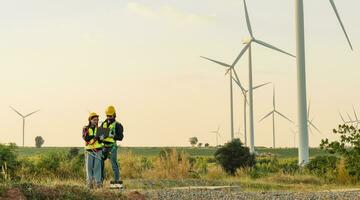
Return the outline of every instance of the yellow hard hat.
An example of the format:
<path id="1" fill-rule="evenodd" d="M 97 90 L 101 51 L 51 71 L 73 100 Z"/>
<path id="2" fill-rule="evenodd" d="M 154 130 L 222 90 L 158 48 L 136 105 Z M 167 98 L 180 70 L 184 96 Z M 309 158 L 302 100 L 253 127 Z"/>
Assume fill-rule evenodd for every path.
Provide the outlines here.
<path id="1" fill-rule="evenodd" d="M 105 112 L 107 116 L 111 116 L 115 115 L 116 111 L 114 107 L 115 106 L 108 106 L 106 110 L 105 111 Z"/>
<path id="2" fill-rule="evenodd" d="M 91 112 L 89 115 L 88 119 L 89 121 L 94 117 L 98 117 L 100 116 L 95 113 L 95 112 Z"/>

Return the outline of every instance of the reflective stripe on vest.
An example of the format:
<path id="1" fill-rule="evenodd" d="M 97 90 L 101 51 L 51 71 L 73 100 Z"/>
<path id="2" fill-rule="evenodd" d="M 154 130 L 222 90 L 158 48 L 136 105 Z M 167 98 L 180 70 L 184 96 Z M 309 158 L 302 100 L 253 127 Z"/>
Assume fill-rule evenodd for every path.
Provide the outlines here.
<path id="1" fill-rule="evenodd" d="M 116 121 L 114 121 L 111 125 L 110 123 L 109 127 L 106 121 L 103 124 L 103 128 L 109 128 L 110 130 L 109 135 L 110 136 L 106 138 L 102 141 L 110 143 L 115 143 L 116 141 L 114 140 L 115 130 L 116 125 Z"/>
<path id="2" fill-rule="evenodd" d="M 96 141 L 93 139 L 89 140 L 91 141 L 85 143 L 85 148 L 86 150 L 95 149 L 102 148 L 103 146 L 103 144 L 98 142 L 96 139 Z M 97 131 L 97 129 L 96 127 L 94 132 L 90 127 L 88 130 L 89 137 L 90 136 L 95 136 Z"/>

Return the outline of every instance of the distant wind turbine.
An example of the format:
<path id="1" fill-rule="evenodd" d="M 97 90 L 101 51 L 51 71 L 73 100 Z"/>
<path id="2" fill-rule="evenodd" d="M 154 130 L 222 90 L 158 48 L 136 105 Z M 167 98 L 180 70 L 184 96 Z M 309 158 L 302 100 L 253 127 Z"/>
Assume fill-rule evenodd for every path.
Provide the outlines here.
<path id="1" fill-rule="evenodd" d="M 271 115 L 272 115 L 273 129 L 273 148 L 275 148 L 275 114 L 276 114 L 282 117 L 292 123 L 294 123 L 294 122 L 278 111 L 276 110 L 275 95 L 275 86 L 273 89 L 273 110 L 262 118 L 260 121 L 260 122 L 262 121 Z"/>
<path id="2" fill-rule="evenodd" d="M 321 131 L 316 127 L 314 123 L 313 124 L 314 119 L 310 120 L 310 103 L 309 101 L 307 116 L 308 122 L 308 126 L 310 133 L 313 133 L 312 128 L 314 128 L 317 132 L 321 134 Z"/>
<path id="3" fill-rule="evenodd" d="M 216 146 L 218 146 L 218 137 L 221 137 L 220 130 L 220 126 L 217 127 L 219 128 L 215 131 L 211 131 L 211 133 L 215 133 L 216 137 Z"/>
<path id="4" fill-rule="evenodd" d="M 248 103 L 247 99 L 247 95 L 249 90 L 247 90 L 242 86 L 240 81 L 236 72 L 236 70 L 234 70 L 235 78 L 237 79 L 233 79 L 237 85 L 238 85 L 241 90 L 244 100 L 243 107 L 244 113 L 243 111 L 244 117 L 243 115 L 244 120 L 243 125 L 244 123 L 244 143 L 246 147 L 247 145 L 247 106 L 246 106 Z M 272 82 L 267 82 L 269 83 L 266 83 L 253 87 L 253 90 L 255 90 L 271 83 Z"/>
<path id="5" fill-rule="evenodd" d="M 30 116 L 40 111 L 41 110 L 37 110 L 26 115 L 21 114 L 21 113 L 14 108 L 10 106 L 10 108 L 20 116 L 22 117 L 23 123 L 22 128 L 23 132 L 22 145 L 24 148 L 24 143 L 25 127 L 25 119 Z"/>
<path id="6" fill-rule="evenodd" d="M 234 138 L 234 121 L 233 102 L 233 75 L 234 67 L 243 53 L 240 53 L 240 54 L 233 63 L 232 65 L 212 59 L 203 56 L 199 56 L 202 58 L 217 64 L 227 68 L 225 75 L 228 74 L 229 74 L 230 86 L 230 118 L 231 122 L 230 122 L 231 140 L 235 139 Z"/>

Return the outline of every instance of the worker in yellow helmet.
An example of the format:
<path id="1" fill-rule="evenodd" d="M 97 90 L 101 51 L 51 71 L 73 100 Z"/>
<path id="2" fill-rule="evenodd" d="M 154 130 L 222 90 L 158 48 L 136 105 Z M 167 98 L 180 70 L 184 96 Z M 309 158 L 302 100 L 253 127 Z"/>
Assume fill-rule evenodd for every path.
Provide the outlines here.
<path id="1" fill-rule="evenodd" d="M 103 145 L 100 140 L 96 133 L 97 132 L 99 117 L 96 113 L 92 112 L 88 118 L 88 124 L 83 129 L 82 137 L 85 141 L 85 153 L 86 175 L 87 184 L 89 188 L 93 188 L 94 183 L 98 189 L 102 187 L 102 171 L 101 173 L 102 167 L 102 151 Z"/>
<path id="2" fill-rule="evenodd" d="M 117 149 L 118 149 L 116 141 L 122 141 L 123 137 L 123 132 L 124 130 L 122 125 L 120 122 L 116 121 L 116 111 L 114 107 L 115 106 L 108 106 L 105 111 L 107 118 L 101 125 L 101 127 L 110 129 L 108 136 L 104 138 L 103 142 L 104 146 L 103 151 L 103 162 L 102 167 L 104 168 L 105 161 L 108 157 L 109 158 L 111 162 L 112 168 L 114 175 L 114 181 L 110 181 L 110 188 L 117 188 L 121 189 L 123 188 L 122 181 L 120 176 L 119 163 L 118 165 L 117 154 Z M 104 181 L 104 170 L 102 170 L 102 177 Z"/>

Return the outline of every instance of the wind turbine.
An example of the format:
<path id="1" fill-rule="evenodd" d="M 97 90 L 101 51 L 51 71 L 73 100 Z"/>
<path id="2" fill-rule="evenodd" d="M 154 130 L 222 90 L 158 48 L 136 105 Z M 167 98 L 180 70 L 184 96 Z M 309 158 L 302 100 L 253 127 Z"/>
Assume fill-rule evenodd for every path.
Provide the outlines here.
<path id="1" fill-rule="evenodd" d="M 215 133 L 216 137 L 216 146 L 218 146 L 218 137 L 221 137 L 220 130 L 220 126 L 217 127 L 219 128 L 215 131 L 211 131 L 211 133 Z"/>
<path id="2" fill-rule="evenodd" d="M 244 136 L 243 135 L 240 130 L 240 126 L 237 132 L 235 132 L 235 135 L 238 135 L 240 139 L 240 136 Z"/>
<path id="3" fill-rule="evenodd" d="M 291 131 L 294 135 L 294 148 L 296 148 L 296 136 L 297 132 L 295 130 L 291 129 Z"/>
<path id="4" fill-rule="evenodd" d="M 353 107 L 353 110 L 355 118 L 355 120 L 353 120 L 349 114 L 349 113 L 346 112 L 347 116 L 349 120 L 350 121 L 345 121 L 343 117 L 339 111 L 339 113 L 340 117 L 344 124 L 357 124 L 355 125 L 357 129 L 359 122 L 360 124 L 360 121 L 357 116 L 354 105 Z"/>
<path id="5" fill-rule="evenodd" d="M 314 120 L 315 119 L 309 120 L 310 116 L 310 103 L 309 101 L 307 116 L 308 123 L 308 127 L 310 131 L 310 133 L 313 133 L 312 128 L 314 128 L 317 132 L 321 134 L 321 131 L 315 126 L 313 122 Z"/>
<path id="6" fill-rule="evenodd" d="M 276 110 L 275 95 L 275 87 L 273 87 L 273 110 L 262 118 L 259 122 L 263 121 L 265 119 L 271 115 L 272 115 L 273 129 L 273 148 L 275 148 L 275 114 L 276 114 L 282 117 L 292 123 L 294 123 L 294 122 L 278 111 Z"/>
<path id="7" fill-rule="evenodd" d="M 240 88 L 242 92 L 242 94 L 244 98 L 243 108 L 244 110 L 244 143 L 246 147 L 247 145 L 247 119 L 246 121 L 247 115 L 247 106 L 246 106 L 248 103 L 247 99 L 247 95 L 249 90 L 247 90 L 242 86 L 240 81 L 235 70 L 234 71 L 236 79 L 233 79 L 235 82 Z M 255 90 L 264 86 L 271 83 L 272 82 L 267 82 L 269 83 L 266 83 L 253 87 L 253 90 Z"/>
<path id="8" fill-rule="evenodd" d="M 251 44 L 254 42 L 258 44 L 276 51 L 286 54 L 290 56 L 295 57 L 295 56 L 274 46 L 263 41 L 259 40 L 255 38 L 252 30 L 249 16 L 246 4 L 246 0 L 243 0 L 244 4 L 245 14 L 247 26 L 248 31 L 250 35 L 250 37 L 244 40 L 244 44 L 246 44 L 246 45 L 243 50 L 244 51 L 248 50 L 249 64 L 249 71 L 248 69 L 249 77 L 249 107 L 250 135 L 250 152 L 253 153 L 255 152 L 254 145 L 254 127 L 253 100 L 253 86 L 252 65 L 252 57 Z"/>
<path id="9" fill-rule="evenodd" d="M 233 99 L 233 84 L 232 79 L 233 81 L 233 75 L 234 67 L 242 55 L 245 53 L 246 49 L 243 49 L 235 60 L 232 65 L 212 59 L 203 56 L 199 56 L 202 58 L 210 61 L 227 68 L 225 75 L 228 74 L 229 74 L 230 86 L 230 116 L 231 122 L 230 122 L 231 140 L 235 139 L 234 138 L 234 124 Z"/>
<path id="10" fill-rule="evenodd" d="M 41 110 L 37 110 L 26 115 L 21 114 L 21 113 L 14 108 L 10 106 L 11 109 L 15 112 L 22 117 L 23 123 L 22 128 L 23 132 L 23 136 L 22 145 L 24 148 L 24 143 L 25 127 L 25 119 L 30 116 L 40 111 Z"/>
<path id="11" fill-rule="evenodd" d="M 303 0 L 295 0 L 295 16 L 296 38 L 296 44 L 297 70 L 298 100 L 298 113 L 299 135 L 299 165 L 302 166 L 309 162 L 309 157 L 308 130 L 307 115 L 306 111 L 307 107 L 306 102 L 306 84 L 305 61 L 305 52 L 304 19 L 304 15 Z M 344 33 L 349 45 L 352 51 L 352 45 L 343 24 L 333 0 L 329 0 L 332 7 Z"/>
<path id="12" fill-rule="evenodd" d="M 357 116 L 357 114 L 355 110 L 355 108 L 353 105 L 353 110 L 355 118 L 354 124 L 355 122 L 356 124 L 356 128 L 357 128 L 360 122 Z"/>

